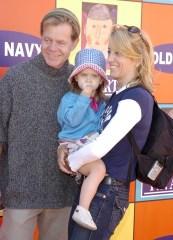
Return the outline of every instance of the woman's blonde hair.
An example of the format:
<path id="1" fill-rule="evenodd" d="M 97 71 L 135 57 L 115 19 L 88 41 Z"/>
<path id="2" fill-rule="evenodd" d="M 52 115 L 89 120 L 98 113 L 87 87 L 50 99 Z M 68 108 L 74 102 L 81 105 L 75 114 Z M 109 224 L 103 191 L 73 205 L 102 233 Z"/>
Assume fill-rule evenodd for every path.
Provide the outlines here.
<path id="1" fill-rule="evenodd" d="M 129 82 L 128 87 L 131 87 L 137 85 L 141 85 L 151 92 L 153 92 L 153 80 L 152 71 L 154 67 L 154 53 L 152 44 L 150 39 L 147 33 L 137 27 L 133 26 L 119 25 L 114 25 L 109 39 L 110 48 L 114 51 L 121 53 L 124 56 L 136 62 L 138 66 L 136 69 L 136 78 Z"/>

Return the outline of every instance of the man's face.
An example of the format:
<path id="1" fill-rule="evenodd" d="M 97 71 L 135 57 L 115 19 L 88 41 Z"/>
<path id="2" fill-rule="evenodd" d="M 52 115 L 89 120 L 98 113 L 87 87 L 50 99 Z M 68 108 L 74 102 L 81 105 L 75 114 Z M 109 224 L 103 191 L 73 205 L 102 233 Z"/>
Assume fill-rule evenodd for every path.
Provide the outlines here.
<path id="1" fill-rule="evenodd" d="M 103 51 L 107 48 L 109 39 L 109 36 L 111 32 L 113 23 L 111 19 L 107 20 L 100 20 L 88 18 L 87 21 L 85 29 L 85 33 L 88 47 L 96 48 L 102 51 Z"/>
<path id="2" fill-rule="evenodd" d="M 41 51 L 46 62 L 49 66 L 56 68 L 61 68 L 70 55 L 71 51 L 73 51 L 76 46 L 78 42 L 78 39 L 74 41 L 71 40 L 72 29 L 70 25 L 66 23 L 62 24 L 60 24 L 56 26 L 50 25 L 45 26 L 42 37 L 41 36 L 42 41 L 41 46 Z"/>

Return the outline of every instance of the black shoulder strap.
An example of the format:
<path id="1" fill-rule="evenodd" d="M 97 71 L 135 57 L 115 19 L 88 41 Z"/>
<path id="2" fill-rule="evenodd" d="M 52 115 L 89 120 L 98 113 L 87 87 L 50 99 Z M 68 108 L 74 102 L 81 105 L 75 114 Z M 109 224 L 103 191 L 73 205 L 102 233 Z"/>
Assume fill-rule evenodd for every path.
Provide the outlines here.
<path id="1" fill-rule="evenodd" d="M 132 133 L 132 131 L 130 131 L 127 135 L 128 138 L 130 142 L 133 147 L 134 151 L 137 157 L 140 153 L 140 151 L 135 139 Z M 154 105 L 158 107 L 158 105 L 154 95 L 153 95 L 144 87 L 140 85 L 138 85 L 131 88 L 133 88 L 140 87 L 147 91 L 152 97 L 154 102 L 153 108 L 154 110 Z"/>
<path id="2" fill-rule="evenodd" d="M 138 155 L 140 154 L 140 151 L 135 139 L 132 133 L 132 131 L 130 131 L 127 135 L 128 138 L 132 146 L 132 153 L 133 151 L 138 159 Z M 128 187 L 130 184 L 131 174 L 132 168 L 132 164 L 133 160 L 131 155 L 131 158 L 128 171 L 127 178 L 126 186 Z M 143 88 L 145 90 L 150 93 L 153 98 L 154 104 L 158 105 L 157 104 L 157 102 L 155 98 L 147 89 L 140 85 L 136 85 L 138 86 L 131 87 L 124 90 L 124 94 L 127 90 L 128 91 L 131 89 L 139 87 Z M 114 92 L 111 97 L 112 98 L 115 94 L 116 96 L 116 92 Z"/>
<path id="3" fill-rule="evenodd" d="M 127 135 L 128 138 L 131 144 L 132 148 L 132 152 L 134 152 L 137 158 L 138 161 L 138 157 L 141 153 L 141 152 L 134 137 L 132 133 L 132 131 L 130 131 Z M 127 180 L 129 181 L 131 176 L 132 162 L 133 162 L 132 155 L 131 157 L 128 171 Z M 154 96 L 146 89 L 142 86 L 139 87 L 141 87 L 151 94 L 152 97 L 154 102 L 154 105 L 157 105 L 157 102 Z M 140 86 L 135 86 L 132 88 L 138 87 Z"/>
<path id="4" fill-rule="evenodd" d="M 132 148 L 132 153 L 134 152 L 137 157 L 140 153 L 140 151 L 138 147 L 135 139 L 131 131 L 127 134 L 127 136 L 131 144 Z M 132 154 L 131 156 L 130 163 L 129 165 L 127 177 L 127 184 L 126 182 L 127 187 L 129 186 L 131 177 L 132 167 L 133 160 L 132 158 Z"/>
<path id="5" fill-rule="evenodd" d="M 127 136 L 133 148 L 135 154 L 137 157 L 140 153 L 140 151 L 135 139 L 131 131 L 127 134 Z"/>

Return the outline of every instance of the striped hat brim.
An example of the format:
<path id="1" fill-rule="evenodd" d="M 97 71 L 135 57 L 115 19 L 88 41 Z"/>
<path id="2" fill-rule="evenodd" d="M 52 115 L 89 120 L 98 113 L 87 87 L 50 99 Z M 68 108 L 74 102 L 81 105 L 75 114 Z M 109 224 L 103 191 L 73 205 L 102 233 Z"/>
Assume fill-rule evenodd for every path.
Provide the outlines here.
<path id="1" fill-rule="evenodd" d="M 104 85 L 105 87 L 108 86 L 109 82 L 108 78 L 105 72 L 101 67 L 96 64 L 90 63 L 85 63 L 87 64 L 82 64 L 78 66 L 78 67 L 74 69 L 70 76 L 68 80 L 69 83 L 71 84 L 71 83 L 76 75 L 86 68 L 91 68 L 96 71 L 101 75 L 104 80 Z"/>

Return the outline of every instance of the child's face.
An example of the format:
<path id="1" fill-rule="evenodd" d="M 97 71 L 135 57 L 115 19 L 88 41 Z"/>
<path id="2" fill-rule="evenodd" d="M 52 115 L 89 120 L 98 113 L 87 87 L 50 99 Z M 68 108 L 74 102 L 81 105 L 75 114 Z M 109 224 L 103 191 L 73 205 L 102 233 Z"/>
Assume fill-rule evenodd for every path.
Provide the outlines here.
<path id="1" fill-rule="evenodd" d="M 90 85 L 92 89 L 92 91 L 95 91 L 103 81 L 103 80 L 100 74 L 96 71 L 91 68 L 86 68 L 83 70 L 75 76 L 75 79 L 78 84 L 79 87 L 83 90 L 86 85 Z"/>

